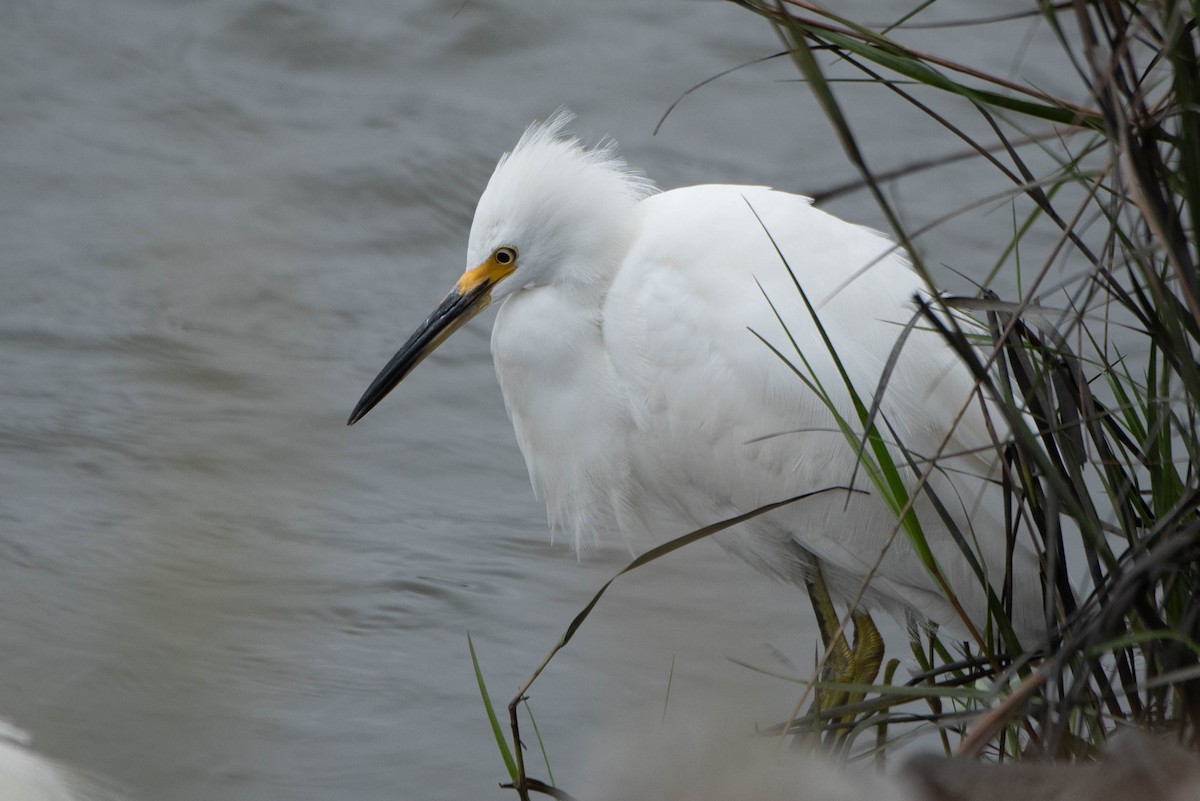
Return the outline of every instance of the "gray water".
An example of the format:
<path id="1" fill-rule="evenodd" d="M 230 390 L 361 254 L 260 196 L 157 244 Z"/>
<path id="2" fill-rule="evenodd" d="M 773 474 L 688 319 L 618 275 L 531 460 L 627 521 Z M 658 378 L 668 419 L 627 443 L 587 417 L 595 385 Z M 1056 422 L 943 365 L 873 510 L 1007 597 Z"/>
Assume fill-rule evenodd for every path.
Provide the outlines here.
<path id="1" fill-rule="evenodd" d="M 669 104 L 702 79 L 780 48 L 766 24 L 727 3 L 323 0 L 8 0 L 0 10 L 0 716 L 31 732 L 43 753 L 121 783 L 134 798 L 176 801 L 497 797 L 504 774 L 477 695 L 465 637 L 471 631 L 494 696 L 506 701 L 626 553 L 595 554 L 580 563 L 565 545 L 550 545 L 491 372 L 487 316 L 458 334 L 360 426 L 343 424 L 360 391 L 461 270 L 472 207 L 496 159 L 531 121 L 569 104 L 585 137 L 616 136 L 628 158 L 665 186 L 724 180 L 812 192 L 854 176 L 816 106 L 784 60 L 743 69 L 695 92 L 651 135 Z M 598 736 L 653 727 L 678 715 L 719 715 L 724 728 L 748 731 L 786 716 L 799 688 L 732 664 L 730 655 L 783 672 L 806 673 L 816 651 L 807 601 L 702 543 L 620 582 L 535 687 L 532 702 L 560 784 L 574 791 Z M 1003 42 L 994 28 L 913 32 L 905 39 L 1051 89 L 1071 84 L 1046 33 L 1016 22 Z M 878 169 L 960 148 L 882 92 L 846 84 L 843 97 Z M 1003 205 L 982 209 L 924 239 L 941 281 L 989 266 L 985 243 L 1008 232 L 1012 212 Z M 893 188 L 904 214 L 917 225 L 999 188 L 989 171 L 962 164 Z M 873 201 L 859 193 L 831 204 L 841 215 L 884 228 Z M 864 3 L 846 12 L 877 23 L 900 16 L 907 6 Z M 979 0 L 933 11 L 943 18 L 995 13 L 996 4 Z M 979 130 L 968 109 L 939 102 Z"/>

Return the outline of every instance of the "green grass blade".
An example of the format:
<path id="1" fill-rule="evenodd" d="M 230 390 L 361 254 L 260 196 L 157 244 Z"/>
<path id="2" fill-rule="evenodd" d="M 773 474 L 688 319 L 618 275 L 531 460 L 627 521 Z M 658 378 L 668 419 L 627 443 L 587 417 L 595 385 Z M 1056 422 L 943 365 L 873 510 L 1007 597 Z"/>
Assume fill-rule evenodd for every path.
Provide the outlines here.
<path id="1" fill-rule="evenodd" d="M 576 616 L 568 626 L 555 650 L 566 645 L 589 615 L 605 592 L 617 578 L 692 543 L 711 536 L 721 531 L 777 509 L 826 492 L 835 491 L 855 492 L 855 490 L 841 486 L 831 486 L 798 495 L 785 500 L 765 505 L 747 513 L 735 516 L 701 528 L 652 548 L 633 560 L 624 568 L 603 584 L 588 603 Z"/>
<path id="2" fill-rule="evenodd" d="M 488 692 L 485 683 L 470 634 L 468 632 L 467 637 L 470 654 L 481 697 L 499 750 L 511 779 L 515 783 L 518 779 L 518 774 L 515 762 L 508 744 L 500 725 Z"/>
<path id="3" fill-rule="evenodd" d="M 1083 116 L 1076 110 L 1001 94 L 987 90 L 970 87 L 951 79 L 913 55 L 893 51 L 859 41 L 851 37 L 827 30 L 820 32 L 820 38 L 863 58 L 927 86 L 958 95 L 979 105 L 1008 111 L 1062 125 L 1069 125 L 1100 129 L 1103 125 L 1098 116 Z"/>
<path id="4" fill-rule="evenodd" d="M 549 781 L 552 786 L 556 783 L 554 777 L 547 754 L 543 738 L 541 738 L 540 732 L 528 701 L 528 699 L 523 699 L 523 705 L 534 729 L 534 734 L 538 744 L 546 769 Z"/>

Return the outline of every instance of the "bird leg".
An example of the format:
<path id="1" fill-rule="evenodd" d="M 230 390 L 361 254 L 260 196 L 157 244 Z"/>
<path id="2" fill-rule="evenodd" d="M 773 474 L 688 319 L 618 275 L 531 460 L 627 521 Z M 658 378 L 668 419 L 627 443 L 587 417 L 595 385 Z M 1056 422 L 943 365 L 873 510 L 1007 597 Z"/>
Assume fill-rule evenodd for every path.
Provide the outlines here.
<path id="1" fill-rule="evenodd" d="M 856 610 L 851 613 L 854 629 L 851 647 L 840 627 L 840 620 L 832 601 L 820 567 L 816 566 L 807 586 L 823 644 L 829 655 L 822 672 L 822 679 L 833 683 L 868 685 L 876 679 L 883 657 L 883 641 L 878 629 L 868 613 Z M 814 702 L 814 712 L 834 709 L 861 701 L 866 695 L 862 692 L 818 690 Z M 849 723 L 853 718 L 853 714 L 833 719 L 835 723 Z"/>
<path id="2" fill-rule="evenodd" d="M 807 581 L 808 594 L 813 607 L 822 643 L 830 655 L 825 667 L 827 674 L 835 666 L 847 666 L 851 658 L 851 651 L 843 632 L 839 630 L 839 617 L 835 609 L 820 567 L 814 566 L 814 573 Z"/>

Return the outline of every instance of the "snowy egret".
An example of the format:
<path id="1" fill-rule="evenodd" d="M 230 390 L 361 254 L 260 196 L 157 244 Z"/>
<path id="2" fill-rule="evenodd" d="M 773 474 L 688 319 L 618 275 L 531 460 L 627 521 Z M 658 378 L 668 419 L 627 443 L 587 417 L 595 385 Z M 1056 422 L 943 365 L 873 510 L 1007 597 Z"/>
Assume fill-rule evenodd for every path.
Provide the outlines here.
<path id="1" fill-rule="evenodd" d="M 562 132 L 571 117 L 564 112 L 528 129 L 511 152 L 503 156 L 478 203 L 469 238 L 466 272 L 367 389 L 348 421 L 357 422 L 444 340 L 493 301 L 504 299 L 493 327 L 492 350 L 503 397 L 536 491 L 546 502 L 551 531 L 566 531 L 578 550 L 612 536 L 633 543 L 646 535 L 673 536 L 813 490 L 839 487 L 750 520 L 717 536 L 719 544 L 771 576 L 809 587 L 827 643 L 832 611 L 828 593 L 850 602 L 882 549 L 889 548 L 870 580 L 864 605 L 907 611 L 962 632 L 962 621 L 902 533 L 887 545 L 896 517 L 856 466 L 855 448 L 839 428 L 830 409 L 855 422 L 852 397 L 820 332 L 823 327 L 857 394 L 870 403 L 924 285 L 887 237 L 817 210 L 809 199 L 758 186 L 702 185 L 661 192 L 620 158 L 611 143 L 589 148 Z M 956 356 L 935 331 L 911 329 L 879 400 L 881 414 L 909 452 L 923 458 L 945 453 L 928 482 L 985 569 L 998 597 L 1009 562 L 1003 527 L 995 517 L 998 420 L 989 420 L 982 395 Z M 915 508 L 936 560 L 969 617 L 980 626 L 987 613 L 986 591 L 936 508 L 920 493 Z M 1036 631 L 1042 603 L 1035 556 L 1020 544 L 1012 555 L 1013 617 L 1018 634 Z M 878 667 L 879 636 L 864 609 L 855 613 L 866 655 Z M 840 674 L 869 681 L 873 670 Z"/>

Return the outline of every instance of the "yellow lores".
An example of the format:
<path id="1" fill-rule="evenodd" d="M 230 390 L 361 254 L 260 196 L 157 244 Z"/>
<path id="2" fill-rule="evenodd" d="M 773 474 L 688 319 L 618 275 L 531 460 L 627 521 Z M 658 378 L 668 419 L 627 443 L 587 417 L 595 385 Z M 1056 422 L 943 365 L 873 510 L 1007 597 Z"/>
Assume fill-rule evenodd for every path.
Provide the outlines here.
<path id="1" fill-rule="evenodd" d="M 500 247 L 493 252 L 488 259 L 477 267 L 465 273 L 456 284 L 455 291 L 461 295 L 466 295 L 482 285 L 489 288 L 513 273 L 516 268 L 517 253 L 512 247 Z"/>

